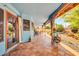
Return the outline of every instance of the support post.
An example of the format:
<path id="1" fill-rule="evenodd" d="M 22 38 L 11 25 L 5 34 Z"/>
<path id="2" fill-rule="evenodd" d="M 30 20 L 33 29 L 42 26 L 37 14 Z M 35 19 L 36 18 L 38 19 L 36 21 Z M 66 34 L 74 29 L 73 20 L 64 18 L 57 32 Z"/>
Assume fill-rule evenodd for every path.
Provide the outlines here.
<path id="1" fill-rule="evenodd" d="M 53 29 L 54 23 L 54 19 L 51 19 L 51 23 L 50 21 L 51 25 L 51 44 L 53 40 Z"/>

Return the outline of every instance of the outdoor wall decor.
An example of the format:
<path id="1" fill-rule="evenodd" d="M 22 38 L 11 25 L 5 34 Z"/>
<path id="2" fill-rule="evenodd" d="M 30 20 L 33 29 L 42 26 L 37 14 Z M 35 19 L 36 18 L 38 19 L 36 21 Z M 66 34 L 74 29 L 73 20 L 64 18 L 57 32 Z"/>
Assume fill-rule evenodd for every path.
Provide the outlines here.
<path id="1" fill-rule="evenodd" d="M 29 20 L 25 20 L 24 18 L 23 23 L 23 30 L 26 31 L 30 31 L 30 21 Z"/>
<path id="2" fill-rule="evenodd" d="M 3 22 L 4 16 L 4 12 L 1 8 L 0 10 L 0 42 L 4 41 L 3 40 Z"/>

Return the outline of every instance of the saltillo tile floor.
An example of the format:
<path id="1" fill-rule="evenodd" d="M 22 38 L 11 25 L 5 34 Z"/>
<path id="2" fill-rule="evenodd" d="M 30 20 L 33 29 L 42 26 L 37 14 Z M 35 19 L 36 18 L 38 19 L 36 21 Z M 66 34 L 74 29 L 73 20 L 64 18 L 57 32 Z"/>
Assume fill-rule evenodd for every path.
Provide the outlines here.
<path id="1" fill-rule="evenodd" d="M 14 50 L 10 51 L 7 55 L 12 56 L 73 56 L 73 54 L 68 51 L 59 44 L 60 45 L 56 48 L 51 45 L 51 39 L 47 38 L 49 37 L 44 34 L 46 33 L 41 33 L 43 34 L 36 35 L 31 41 L 31 42 L 26 43 L 22 43 L 17 46 Z"/>

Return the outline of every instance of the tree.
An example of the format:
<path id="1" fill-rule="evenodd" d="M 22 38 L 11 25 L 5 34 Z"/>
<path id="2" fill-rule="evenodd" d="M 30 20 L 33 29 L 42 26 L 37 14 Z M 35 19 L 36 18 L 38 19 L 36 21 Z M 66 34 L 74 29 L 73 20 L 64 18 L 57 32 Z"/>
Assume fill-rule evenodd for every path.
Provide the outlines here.
<path id="1" fill-rule="evenodd" d="M 79 6 L 76 7 L 76 8 L 68 12 L 61 17 L 66 21 L 64 22 L 70 22 L 71 26 L 72 32 L 76 33 L 78 31 L 79 27 Z"/>
<path id="2" fill-rule="evenodd" d="M 58 32 L 62 32 L 64 29 L 63 25 L 56 24 L 56 31 Z"/>
<path id="3" fill-rule="evenodd" d="M 51 29 L 50 26 L 46 26 L 45 29 Z"/>

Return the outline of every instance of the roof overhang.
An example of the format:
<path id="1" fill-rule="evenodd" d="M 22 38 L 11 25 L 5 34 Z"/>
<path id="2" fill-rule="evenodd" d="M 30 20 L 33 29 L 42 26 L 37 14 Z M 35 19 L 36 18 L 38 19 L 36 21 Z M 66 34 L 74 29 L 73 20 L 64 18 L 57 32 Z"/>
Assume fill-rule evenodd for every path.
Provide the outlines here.
<path id="1" fill-rule="evenodd" d="M 50 14 L 48 19 L 44 24 L 44 25 L 48 23 L 52 20 L 54 20 L 64 14 L 78 5 L 79 5 L 79 3 L 62 3 L 54 12 Z"/>

